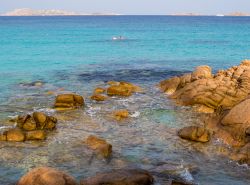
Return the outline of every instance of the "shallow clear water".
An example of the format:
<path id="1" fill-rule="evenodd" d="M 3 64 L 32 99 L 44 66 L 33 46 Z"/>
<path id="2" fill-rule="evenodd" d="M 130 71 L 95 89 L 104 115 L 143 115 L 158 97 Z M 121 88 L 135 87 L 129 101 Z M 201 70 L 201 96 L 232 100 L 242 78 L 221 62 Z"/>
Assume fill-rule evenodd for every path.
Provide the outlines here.
<path id="1" fill-rule="evenodd" d="M 15 181 L 24 173 L 35 166 L 46 165 L 58 168 L 67 171 L 78 179 L 115 168 L 140 167 L 149 170 L 153 169 L 164 163 L 176 166 L 192 166 L 197 169 L 193 177 L 196 182 L 203 185 L 220 185 L 224 184 L 241 185 L 250 183 L 249 169 L 245 166 L 240 166 L 220 155 L 221 144 L 214 140 L 212 145 L 192 143 L 179 139 L 176 135 L 177 130 L 186 125 L 201 124 L 199 117 L 186 108 L 176 106 L 162 94 L 158 90 L 155 86 L 160 80 L 187 72 L 192 70 L 194 66 L 206 64 L 212 66 L 216 70 L 238 64 L 242 59 L 250 58 L 250 17 L 179 17 L 157 16 L 128 16 L 86 17 L 0 17 L 0 126 L 9 126 L 8 116 L 40 110 L 59 118 L 57 130 L 49 135 L 47 141 L 41 142 L 11 143 L 0 142 L 0 185 Z M 125 99 L 113 98 L 104 103 L 95 103 L 88 99 L 93 89 L 98 86 L 103 86 L 105 82 L 111 80 L 123 80 L 135 83 L 145 88 L 145 94 L 137 94 Z M 78 110 L 62 113 L 55 112 L 49 108 L 53 105 L 54 95 L 48 95 L 47 91 L 54 91 L 58 93 L 69 91 L 77 92 L 86 98 L 86 108 Z M 93 157 L 93 153 L 82 143 L 89 134 L 95 134 L 104 138 L 113 145 L 113 159 L 106 161 Z M 121 123 L 115 121 L 109 116 L 113 109 L 127 109 L 136 116 Z M 46 83 L 41 87 L 30 87 L 19 84 L 32 82 L 40 80 Z M 111 37 L 123 35 L 127 39 L 120 41 L 113 41 Z"/>

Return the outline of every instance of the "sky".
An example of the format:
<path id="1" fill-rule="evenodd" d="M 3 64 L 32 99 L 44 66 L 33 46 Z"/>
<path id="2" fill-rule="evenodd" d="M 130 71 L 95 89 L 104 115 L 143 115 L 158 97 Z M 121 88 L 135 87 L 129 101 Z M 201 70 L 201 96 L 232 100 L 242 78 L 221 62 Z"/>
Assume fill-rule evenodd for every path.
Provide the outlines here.
<path id="1" fill-rule="evenodd" d="M 186 13 L 211 14 L 225 14 L 238 11 L 248 13 L 250 13 L 250 0 L 0 0 L 0 13 L 4 13 L 11 10 L 19 8 L 46 9 L 59 9 L 78 12 L 79 13 L 116 13 L 128 15 L 162 15 L 180 13 Z"/>

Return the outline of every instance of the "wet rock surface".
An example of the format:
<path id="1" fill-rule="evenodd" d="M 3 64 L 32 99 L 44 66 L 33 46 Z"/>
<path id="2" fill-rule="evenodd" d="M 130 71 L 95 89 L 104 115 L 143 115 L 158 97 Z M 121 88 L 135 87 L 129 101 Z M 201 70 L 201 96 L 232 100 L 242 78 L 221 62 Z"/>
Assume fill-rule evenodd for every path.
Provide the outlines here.
<path id="1" fill-rule="evenodd" d="M 147 171 L 143 170 L 135 170 L 131 169 L 133 170 L 115 170 L 111 172 L 105 173 L 101 173 L 96 175 L 96 176 L 81 180 L 80 185 L 99 185 L 103 184 L 116 185 L 152 185 L 153 183 L 153 177 Z"/>
<path id="2" fill-rule="evenodd" d="M 97 155 L 99 155 L 105 158 L 107 158 L 111 156 L 112 154 L 112 145 L 108 143 L 108 142 L 103 139 L 93 135 L 91 135 L 86 139 L 85 143 L 88 147 L 95 151 Z"/>

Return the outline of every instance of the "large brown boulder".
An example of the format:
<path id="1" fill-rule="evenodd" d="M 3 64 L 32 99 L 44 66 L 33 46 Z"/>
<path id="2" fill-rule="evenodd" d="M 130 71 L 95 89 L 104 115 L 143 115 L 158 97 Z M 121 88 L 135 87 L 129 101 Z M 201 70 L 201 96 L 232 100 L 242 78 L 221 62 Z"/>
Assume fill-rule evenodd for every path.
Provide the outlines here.
<path id="1" fill-rule="evenodd" d="M 108 142 L 101 138 L 95 137 L 97 136 L 90 135 L 85 142 L 87 146 L 93 150 L 99 155 L 100 155 L 105 158 L 107 158 L 111 156 L 112 154 L 112 145 L 108 143 Z"/>
<path id="2" fill-rule="evenodd" d="M 79 108 L 77 107 L 82 107 L 84 104 L 84 100 L 82 96 L 75 94 L 71 93 L 73 94 L 61 94 L 56 97 L 55 103 L 54 107 L 59 110 L 72 109 Z"/>
<path id="3" fill-rule="evenodd" d="M 213 110 L 224 109 L 230 109 L 243 100 L 247 97 L 250 92 L 250 61 L 244 60 L 239 66 L 235 66 L 224 71 L 224 70 L 219 71 L 214 75 L 212 75 L 210 66 L 201 66 L 197 67 L 193 73 L 184 75 L 179 77 L 174 77 L 160 82 L 160 88 L 168 94 L 171 94 L 170 98 L 175 99 L 178 104 L 194 106 L 192 105 L 203 105 L 211 109 L 207 112 L 213 112 Z"/>
<path id="4" fill-rule="evenodd" d="M 236 140 L 240 141 L 240 140 L 244 141 L 246 138 L 247 133 L 247 129 L 249 129 L 250 125 L 250 99 L 247 99 L 242 102 L 238 104 L 229 111 L 221 121 L 221 123 L 224 127 L 234 138 Z"/>
<path id="5" fill-rule="evenodd" d="M 40 167 L 32 170 L 23 176 L 17 183 L 17 185 L 76 185 L 78 184 L 74 178 L 67 174 L 61 171 L 59 171 L 55 169 L 47 167 Z"/>
<path id="6" fill-rule="evenodd" d="M 153 178 L 147 171 L 143 170 L 116 170 L 111 172 L 98 174 L 96 176 L 81 180 L 80 185 L 152 185 L 153 183 Z"/>
<path id="7" fill-rule="evenodd" d="M 210 140 L 210 136 L 209 131 L 202 127 L 192 126 L 188 126 L 190 127 L 185 127 L 179 130 L 178 133 L 179 137 L 183 138 L 184 139 L 193 141 L 202 142 L 204 143 L 209 141 Z"/>

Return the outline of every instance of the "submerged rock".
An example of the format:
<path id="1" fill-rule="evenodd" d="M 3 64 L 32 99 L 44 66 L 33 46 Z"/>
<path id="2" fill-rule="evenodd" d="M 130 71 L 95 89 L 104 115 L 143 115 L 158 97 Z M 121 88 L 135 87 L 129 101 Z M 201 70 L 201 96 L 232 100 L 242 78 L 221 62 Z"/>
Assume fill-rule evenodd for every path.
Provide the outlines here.
<path id="1" fill-rule="evenodd" d="M 121 120 L 129 117 L 129 114 L 128 110 L 116 110 L 118 111 L 114 111 L 113 113 L 116 120 L 120 121 Z"/>
<path id="2" fill-rule="evenodd" d="M 55 103 L 54 107 L 58 110 L 77 109 L 76 108 L 82 107 L 84 104 L 84 100 L 82 96 L 75 94 L 71 93 L 73 94 L 61 94 L 56 97 Z"/>
<path id="3" fill-rule="evenodd" d="M 105 141 L 104 139 L 96 137 L 97 136 L 90 135 L 85 142 L 87 146 L 96 152 L 97 154 L 103 156 L 101 157 L 107 158 L 111 156 L 112 154 L 112 145 Z"/>
<path id="4" fill-rule="evenodd" d="M 178 134 L 181 138 L 193 141 L 202 142 L 204 143 L 209 141 L 210 140 L 210 136 L 209 131 L 202 127 L 192 126 L 188 126 L 190 127 L 185 127 L 179 130 L 178 133 Z"/>
<path id="5" fill-rule="evenodd" d="M 32 170 L 23 176 L 17 183 L 17 185 L 78 185 L 78 184 L 75 179 L 71 176 L 61 171 L 59 171 L 55 169 L 47 167 L 40 167 Z"/>
<path id="6" fill-rule="evenodd" d="M 80 185 L 126 185 L 152 185 L 154 180 L 152 176 L 147 171 L 138 169 L 134 169 L 136 170 L 117 170 L 106 173 L 101 173 L 96 175 L 96 176 L 81 180 Z"/>

